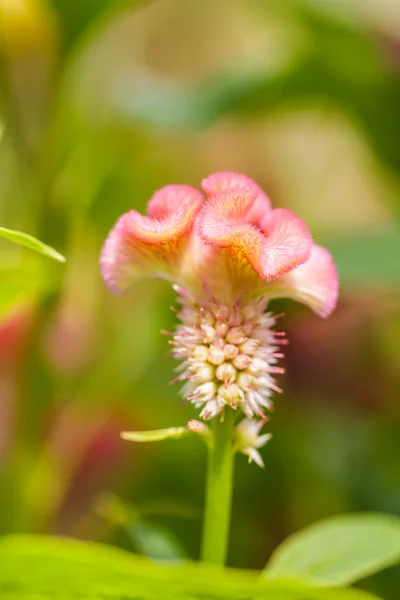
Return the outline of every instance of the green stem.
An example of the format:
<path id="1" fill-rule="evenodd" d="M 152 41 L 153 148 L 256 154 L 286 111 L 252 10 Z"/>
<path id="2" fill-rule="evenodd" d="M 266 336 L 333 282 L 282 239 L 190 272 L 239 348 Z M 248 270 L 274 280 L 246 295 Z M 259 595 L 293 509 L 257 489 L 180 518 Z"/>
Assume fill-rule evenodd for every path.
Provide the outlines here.
<path id="1" fill-rule="evenodd" d="M 233 475 L 233 463 L 234 459 L 233 444 L 234 411 L 228 408 L 225 413 L 222 423 L 217 416 L 213 420 L 213 443 L 209 450 L 208 467 L 206 489 L 205 509 L 202 550 L 202 560 L 209 563 L 224 565 L 226 561 L 231 515 Z"/>

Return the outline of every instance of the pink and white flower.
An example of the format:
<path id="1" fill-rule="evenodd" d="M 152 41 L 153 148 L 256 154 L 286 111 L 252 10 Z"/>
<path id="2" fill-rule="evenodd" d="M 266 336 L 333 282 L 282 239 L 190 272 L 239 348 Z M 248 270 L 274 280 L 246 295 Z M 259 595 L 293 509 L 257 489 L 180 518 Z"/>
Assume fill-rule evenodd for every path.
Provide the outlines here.
<path id="1" fill-rule="evenodd" d="M 182 361 L 177 379 L 184 381 L 183 396 L 201 409 L 201 415 L 205 420 L 223 412 L 226 406 L 242 410 L 249 419 L 255 415 L 264 417 L 264 410 L 272 410 L 271 394 L 279 390 L 274 376 L 284 371 L 276 364 L 282 356 L 280 349 L 286 342 L 283 333 L 274 331 L 276 317 L 265 311 L 270 299 L 281 297 L 291 298 L 307 305 L 321 317 L 328 317 L 335 308 L 338 295 L 338 281 L 335 266 L 328 251 L 314 244 L 306 224 L 288 209 L 272 209 L 269 200 L 257 184 L 243 175 L 228 172 L 211 175 L 202 182 L 203 194 L 188 185 L 169 185 L 155 193 L 148 205 L 148 216 L 143 216 L 134 210 L 122 215 L 110 233 L 101 252 L 102 274 L 109 288 L 116 293 L 122 292 L 139 278 L 152 276 L 164 278 L 173 283 L 181 305 L 178 315 L 181 321 L 171 341 L 174 357 Z"/>
<path id="2" fill-rule="evenodd" d="M 248 457 L 250 463 L 254 461 L 258 466 L 262 468 L 264 467 L 264 463 L 258 450 L 269 442 L 272 437 L 272 433 L 266 433 L 262 435 L 259 435 L 262 428 L 265 422 L 264 420 L 253 420 L 245 418 L 235 428 L 233 437 L 234 439 L 234 449 Z"/>

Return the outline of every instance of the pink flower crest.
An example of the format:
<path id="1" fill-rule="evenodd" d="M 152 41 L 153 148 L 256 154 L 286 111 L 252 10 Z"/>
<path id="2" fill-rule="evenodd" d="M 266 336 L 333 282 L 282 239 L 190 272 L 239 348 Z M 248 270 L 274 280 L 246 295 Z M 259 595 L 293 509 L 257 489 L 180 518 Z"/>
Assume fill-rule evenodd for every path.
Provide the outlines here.
<path id="1" fill-rule="evenodd" d="M 210 418 L 223 411 L 226 405 L 242 409 L 249 419 L 255 414 L 261 416 L 272 407 L 270 396 L 273 391 L 279 391 L 273 375 L 283 371 L 275 364 L 281 356 L 279 349 L 286 341 L 280 333 L 273 330 L 276 318 L 265 310 L 270 299 L 285 297 L 304 303 L 321 317 L 328 317 L 334 309 L 338 299 L 338 278 L 332 258 L 327 250 L 314 244 L 306 224 L 288 209 L 273 209 L 269 199 L 256 183 L 244 175 L 220 171 L 202 180 L 203 193 L 187 185 L 169 185 L 156 192 L 148 203 L 148 215 L 143 216 L 133 209 L 119 218 L 106 240 L 101 253 L 101 269 L 105 282 L 114 293 L 121 293 L 140 277 L 161 277 L 174 283 L 182 306 L 178 315 L 181 321 L 172 340 L 173 355 L 182 361 L 177 378 L 185 382 L 182 394 L 202 410 L 201 417 Z"/>

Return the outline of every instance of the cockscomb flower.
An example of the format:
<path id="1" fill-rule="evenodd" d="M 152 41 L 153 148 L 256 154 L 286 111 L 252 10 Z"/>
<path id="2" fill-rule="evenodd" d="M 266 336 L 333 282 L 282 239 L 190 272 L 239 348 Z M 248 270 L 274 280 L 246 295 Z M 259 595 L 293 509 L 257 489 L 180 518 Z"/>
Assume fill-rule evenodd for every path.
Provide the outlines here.
<path id="1" fill-rule="evenodd" d="M 109 288 L 116 293 L 122 292 L 140 277 L 159 277 L 172 281 L 181 306 L 177 313 L 180 322 L 172 336 L 172 355 L 181 362 L 176 379 L 183 382 L 182 395 L 199 409 L 202 419 L 209 419 L 223 413 L 226 407 L 242 411 L 249 420 L 256 415 L 263 419 L 266 411 L 272 410 L 272 393 L 281 391 L 275 377 L 284 371 L 277 363 L 282 356 L 282 348 L 287 342 L 283 332 L 275 330 L 277 317 L 267 310 L 268 303 L 272 298 L 287 297 L 306 304 L 321 317 L 326 317 L 335 309 L 338 293 L 338 281 L 335 267 L 328 251 L 314 244 L 305 223 L 288 209 L 272 209 L 269 199 L 255 182 L 243 175 L 228 172 L 211 175 L 202 182 L 203 193 L 187 185 L 169 185 L 156 192 L 149 203 L 146 217 L 132 210 L 121 217 L 109 234 L 101 253 L 102 274 Z"/>

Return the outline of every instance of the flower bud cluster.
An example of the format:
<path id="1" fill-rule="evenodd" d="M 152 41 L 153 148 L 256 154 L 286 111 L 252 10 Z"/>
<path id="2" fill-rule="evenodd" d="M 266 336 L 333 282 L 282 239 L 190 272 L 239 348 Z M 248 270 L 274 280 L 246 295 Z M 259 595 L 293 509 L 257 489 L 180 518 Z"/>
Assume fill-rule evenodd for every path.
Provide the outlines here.
<path id="1" fill-rule="evenodd" d="M 286 344 L 284 334 L 273 330 L 277 318 L 270 313 L 265 313 L 266 301 L 262 299 L 244 305 L 239 301 L 233 302 L 231 306 L 219 303 L 215 299 L 201 302 L 195 301 L 181 289 L 177 288 L 182 307 L 178 315 L 182 323 L 178 326 L 171 342 L 173 349 L 172 353 L 175 358 L 182 361 L 177 370 L 179 374 L 175 380 L 185 381 L 182 390 L 183 397 L 193 403 L 196 408 L 201 408 L 200 416 L 204 419 L 210 419 L 221 413 L 226 406 L 236 410 L 242 410 L 249 419 L 255 415 L 265 419 L 264 410 L 273 411 L 272 392 L 281 392 L 275 379 L 275 375 L 283 373 L 283 369 L 276 364 L 283 355 L 279 352 L 279 347 Z"/>

